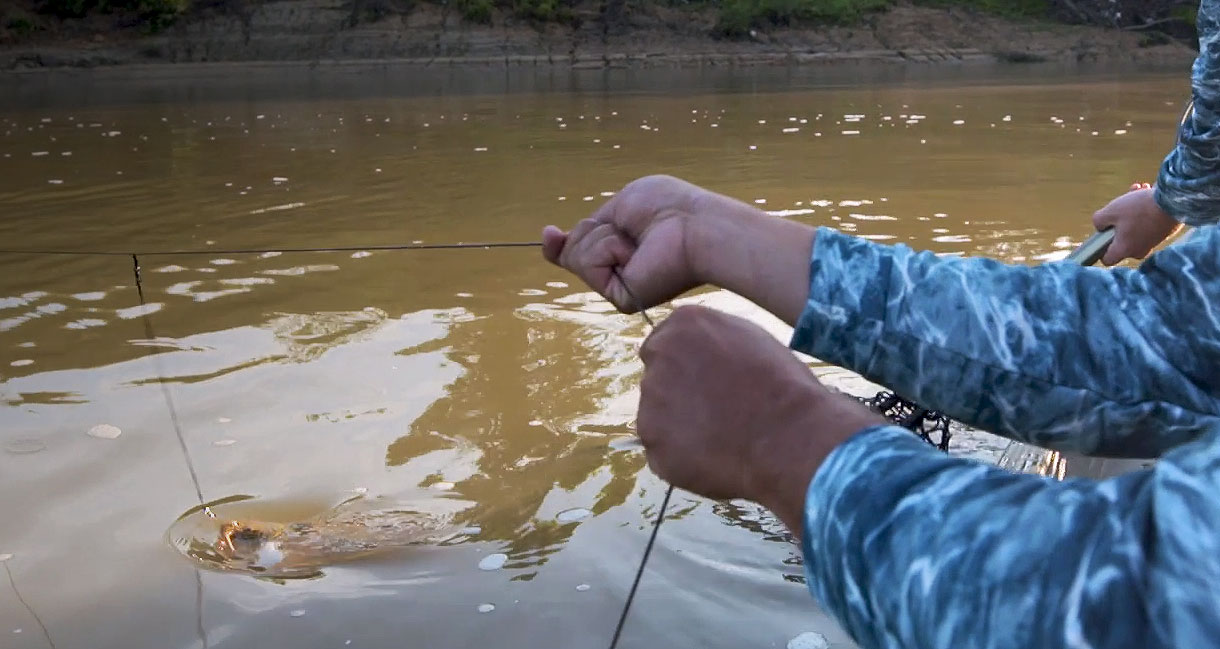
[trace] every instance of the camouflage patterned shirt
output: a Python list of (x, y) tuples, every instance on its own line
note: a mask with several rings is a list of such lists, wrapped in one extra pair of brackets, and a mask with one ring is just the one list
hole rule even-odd
[(811, 260), (809, 298), (792, 338), (791, 347), (854, 371), (912, 400), (971, 425), (1038, 446), (1099, 456), (1160, 458), (1152, 468), (1105, 480), (1063, 479), (1013, 473), (982, 462), (945, 455), (902, 428), (880, 426), (860, 431), (829, 456), (808, 487), (802, 544), (810, 592), (865, 649), (1192, 648), (1220, 646), (1220, 228), (1210, 226), (1220, 211), (1220, 0), (1204, 0), (1200, 15), (1202, 52), (1193, 78), (1196, 109), (1162, 171), (1158, 199), (1177, 219), (1200, 227), (1190, 239), (1158, 251), (1137, 268), (1102, 269), (1061, 262), (1032, 267), (1003, 264), (990, 259), (946, 257), (866, 241), (823, 228), (818, 231)]

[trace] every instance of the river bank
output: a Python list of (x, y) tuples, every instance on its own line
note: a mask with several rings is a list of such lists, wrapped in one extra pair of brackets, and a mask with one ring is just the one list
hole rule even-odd
[(305, 63), (319, 65), (352, 62), (389, 62), (414, 65), (549, 66), (592, 68), (869, 63), (896, 64), (983, 63), (1087, 63), (1175, 65), (1188, 63), (1196, 53), (1184, 42), (1145, 32), (1008, 19), (968, 9), (902, 5), (866, 17), (853, 26), (780, 27), (752, 31), (747, 39), (714, 38), (715, 15), (711, 10), (657, 6), (635, 8), (626, 15), (624, 28), (609, 30), (599, 19), (598, 4), (578, 5), (572, 19), (563, 23), (533, 23), (496, 12), (487, 24), (471, 23), (443, 5), (419, 4), (406, 11), (364, 21), (353, 21), (351, 4), (338, 0), (279, 0), (231, 10), (195, 12), (156, 34), (77, 25), (73, 29), (7, 40), (0, 48), (0, 70), (16, 70), (195, 63)]

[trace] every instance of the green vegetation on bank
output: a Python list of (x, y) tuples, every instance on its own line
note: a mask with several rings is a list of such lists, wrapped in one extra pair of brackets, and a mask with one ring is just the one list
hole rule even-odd
[[(1180, 23), (1193, 21), (1193, 10), (1198, 0), (348, 0), (349, 23), (353, 25), (411, 12), (418, 1), (444, 6), (459, 13), (468, 23), (491, 24), (503, 15), (538, 23), (571, 23), (580, 15), (596, 14), (609, 28), (625, 26), (628, 14), (651, 5), (715, 13), (714, 35), (727, 38), (746, 38), (755, 30), (823, 24), (853, 24), (903, 1), (920, 5), (974, 9), (1013, 18), (1036, 19), (1130, 27), (1173, 21)], [(40, 30), (48, 17), (70, 20), (109, 15), (122, 17), (127, 26), (138, 25), (147, 33), (163, 29), (190, 12), (214, 11), (247, 12), (263, 0), (0, 0), (0, 24), (11, 38), (27, 36)]]

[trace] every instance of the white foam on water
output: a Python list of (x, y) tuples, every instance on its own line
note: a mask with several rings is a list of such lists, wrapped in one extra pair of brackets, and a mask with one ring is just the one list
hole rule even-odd
[(525, 296), (537, 296), (546, 295), (548, 292), (538, 289), (524, 289), (520, 291), (519, 290), (518, 295)]
[(90, 428), (87, 432), (88, 435), (99, 439), (104, 439), (111, 440), (116, 439), (120, 436), (122, 432), (118, 427), (107, 424), (100, 424)]
[(281, 183), (288, 182), (289, 179), (286, 177), (278, 177), (278, 176), (272, 178), (272, 182), (277, 183)]
[(572, 509), (566, 510), (556, 515), (556, 520), (563, 523), (574, 522), (586, 519), (593, 514), (590, 510), (582, 508), (574, 508)]
[(829, 643), (824, 635), (814, 632), (804, 632), (793, 638), (787, 644), (787, 649), (829, 649)]
[(465, 292), (460, 292), (455, 294), (456, 297), (467, 298), (473, 297), (473, 294)]
[(60, 303), (54, 303), (54, 302), (39, 306), (35, 309), (38, 313), (46, 315), (59, 313), (68, 310), (66, 306)]
[(476, 152), (484, 152), (488, 151), (488, 147), (475, 147), (474, 150)]
[(13, 558), (15, 556), (11, 553), (0, 553), (0, 562), (5, 562)]
[(478, 526), (467, 526), (458, 531), (463, 534), (470, 535), (476, 535), (481, 533), (482, 529)]
[(38, 151), (32, 153), (32, 156), (37, 157), (45, 156), (49, 154), (49, 152), (45, 151)]
[(163, 307), (163, 303), (148, 303), (148, 304), (115, 310), (115, 314), (120, 318), (126, 320), (138, 318), (144, 315), (154, 313), (158, 311)]
[(1005, 122), (1010, 122), (1012, 121), (1012, 117), (1011, 115), (1007, 115), (1003, 117), (1002, 121)]
[(350, 258), (356, 259), (365, 258), (371, 256), (372, 253), (368, 251), (357, 251), (352, 254)]
[(13, 367), (21, 367), (31, 365), (35, 362), (29, 359), (20, 359), (11, 362), (10, 365)]
[(530, 426), (535, 426), (533, 427), (542, 426), (543, 422), (539, 420), (531, 420), (529, 423)]
[(1114, 131), (1115, 136), (1116, 135), (1124, 135), (1128, 133), (1128, 131), (1124, 129), (1119, 129)]
[(455, 484), (451, 482), (443, 481), (432, 484), (433, 489), (441, 491), (447, 491), (452, 490), (455, 486)]
[(568, 287), (568, 284), (563, 282), (557, 281), (553, 281), (548, 283), (547, 281), (546, 286), (553, 288), (564, 288)]
[(491, 612), (495, 610), (495, 605), (488, 603), (481, 604), (477, 607), (478, 613), (487, 613)]
[(236, 439), (221, 439), (213, 442), (213, 446), (220, 447), (224, 447), (232, 445), (236, 443)]
[(283, 254), (283, 253), (276, 251), (269, 251), (259, 255), (259, 258), (265, 259), (270, 258), (277, 257)]
[(264, 208), (260, 208), (250, 211), (249, 214), (254, 215), (277, 211), (281, 211), (294, 209), (302, 207), (306, 205), (304, 202), (294, 202), (291, 203), (276, 205)]
[(496, 553), (487, 556), (478, 562), (478, 569), (486, 571), (493, 571), (498, 570), (504, 566), (508, 558), (506, 554)]
[(105, 320), (90, 318), (86, 318), (67, 323), (63, 326), (68, 329), (79, 330), (104, 326), (107, 324)]
[(217, 266), (232, 265), (238, 263), (235, 259), (222, 258), (214, 259), (209, 262), (210, 263)]
[(953, 122), (954, 125), (959, 125), (957, 126), (963, 125), (965, 124), (965, 120), (958, 119)]
[(298, 618), (302, 617), (306, 614), (306, 610), (298, 609), (292, 611), (289, 613), (290, 617)]
[(173, 273), (182, 272), (188, 270), (187, 268), (177, 265), (167, 265), (154, 270), (153, 272), (164, 273)]
[(48, 184), (59, 185), (64, 183), (65, 182), (61, 179), (50, 179), (49, 181), (48, 179)]
[(585, 592), (591, 589), (591, 586), (588, 584), (581, 584), (575, 587), (578, 592)]
[(754, 202), (756, 204), (766, 204), (766, 199), (755, 199)]
[(800, 129), (796, 127), (789, 127), (791, 128), (786, 128), (782, 129), (782, 132), (786, 134), (797, 133)]
[(852, 136), (859, 135), (861, 131), (855, 130), (844, 130), (843, 132), (842, 130), (842, 135), (848, 136)]
[(96, 292), (89, 292), (73, 294), (71, 297), (80, 301), (97, 301), (103, 299), (107, 294), (101, 290)]

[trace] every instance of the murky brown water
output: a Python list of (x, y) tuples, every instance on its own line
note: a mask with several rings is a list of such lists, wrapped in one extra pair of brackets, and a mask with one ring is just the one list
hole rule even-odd
[[(141, 262), (148, 307), (140, 310), (129, 258), (0, 254), (0, 549), (11, 583), (0, 578), (0, 647), (152, 647), (606, 647), (664, 491), (631, 441), (643, 323), (614, 313), (529, 249), (501, 250), (145, 256)], [(1183, 73), (1157, 76), (881, 84), (866, 88), (791, 88), (784, 76), (708, 82), (677, 91), (632, 91), (633, 81), (576, 84), (562, 91), (412, 96), (391, 85), (349, 92), (267, 93), (212, 81), (160, 95), (155, 81), (110, 95), (96, 79), (44, 87), (22, 79), (0, 116), (0, 248), (85, 250), (208, 249), (534, 240), (545, 223), (574, 223), (631, 178), (658, 172), (676, 174), (806, 223), (834, 225), (872, 238), (944, 252), (1035, 263), (1064, 254), (1090, 232), (1088, 215), (1134, 180), (1151, 180), (1170, 139), (1186, 87)], [(818, 631), (838, 648), (847, 637), (811, 603), (802, 583), (799, 554), (778, 523), (750, 504), (712, 502), (677, 493), (620, 646), (781, 646), (802, 631)], [(160, 385), (166, 379), (204, 496), (221, 513), (284, 524), (311, 518), (356, 495), (402, 522), (421, 516), (459, 535), (348, 561), (322, 553), (318, 577), (283, 581), (202, 568), (178, 551), (174, 539), (214, 537), (217, 527), (175, 536), (174, 522), (198, 504)], [(734, 297), (712, 292), (693, 298), (760, 319), (784, 339), (788, 331)], [(983, 435), (958, 441), (957, 452), (992, 459), (1003, 444)], [(864, 392), (854, 376), (818, 367), (834, 384)], [(157, 339), (149, 341), (140, 313), (149, 312)]]

